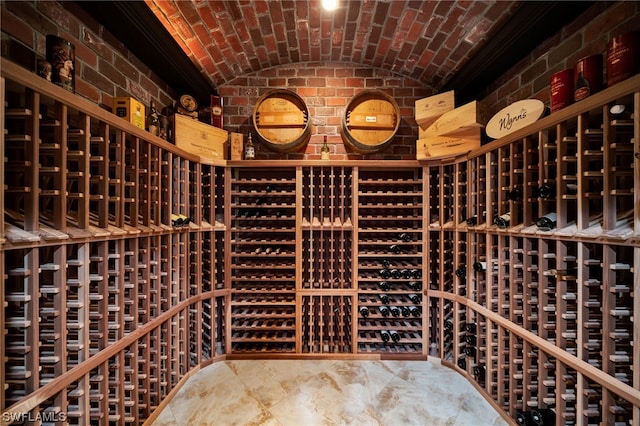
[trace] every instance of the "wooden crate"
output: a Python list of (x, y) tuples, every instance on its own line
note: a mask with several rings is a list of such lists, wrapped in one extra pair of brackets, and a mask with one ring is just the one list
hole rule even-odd
[(173, 138), (176, 146), (190, 153), (209, 159), (227, 159), (227, 148), (229, 136), (229, 132), (206, 124), (192, 118), (182, 115), (176, 114), (172, 116)]
[(452, 156), (465, 153), (480, 147), (481, 141), (481, 128), (468, 129), (463, 133), (457, 135), (447, 136), (431, 136), (417, 140), (416, 146), (417, 160), (423, 160), (446, 156)]
[(438, 119), (443, 114), (454, 109), (455, 105), (454, 94), (454, 90), (446, 92), (418, 100), (415, 103), (415, 120), (421, 129), (426, 129)]
[(465, 133), (468, 128), (483, 128), (487, 120), (486, 117), (485, 109), (481, 103), (477, 101), (473, 101), (469, 103), (444, 113), (419, 136), (422, 138), (436, 136), (442, 136), (457, 135), (461, 133)]

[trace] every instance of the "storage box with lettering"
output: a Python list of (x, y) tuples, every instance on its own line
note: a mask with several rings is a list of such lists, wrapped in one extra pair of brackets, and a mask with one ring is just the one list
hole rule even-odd
[(416, 148), (417, 160), (426, 160), (441, 157), (453, 156), (463, 154), (478, 148), (481, 146), (481, 128), (470, 128), (463, 132), (455, 135), (443, 136), (432, 136), (417, 140)]
[(428, 128), (423, 131), (419, 132), (419, 138), (423, 138), (435, 136), (446, 136), (457, 135), (461, 133), (465, 133), (467, 129), (479, 128), (483, 128), (487, 121), (485, 109), (483, 105), (477, 101), (473, 101), (444, 113), (433, 122)]
[(455, 105), (454, 94), (454, 90), (445, 92), (415, 101), (415, 120), (421, 129), (426, 129), (444, 113), (454, 109)]
[(113, 99), (113, 113), (118, 116), (124, 118), (135, 126), (145, 130), (145, 121), (146, 117), (144, 104), (131, 97), (117, 97)]
[(229, 132), (201, 122), (196, 119), (178, 114), (172, 115), (173, 133), (173, 139), (176, 146), (190, 153), (209, 159), (227, 159), (227, 149), (229, 136)]

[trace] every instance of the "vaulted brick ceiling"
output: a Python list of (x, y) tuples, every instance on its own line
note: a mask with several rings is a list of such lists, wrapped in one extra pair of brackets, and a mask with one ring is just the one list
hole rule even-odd
[(320, 0), (141, 0), (85, 1), (76, 2), (124, 43), (137, 56), (177, 91), (194, 94), (215, 92), (219, 86), (261, 70), (285, 64), (338, 62), (386, 69), (419, 81), (436, 91), (454, 89), (460, 101), (479, 98), (491, 82), (594, 3), (590, 1), (567, 1), (462, 0), (450, 1), (390, 0), (338, 0), (339, 8), (332, 12), (323, 11)]
[(278, 65), (302, 62), (345, 62), (383, 68), (420, 81), (439, 89), (487, 39), (495, 28), (511, 16), (517, 1), (367, 1), (341, 0), (337, 9), (330, 12), (324, 11), (319, 0), (277, 1), (273, 0), (253, 1), (184, 1), (144, 0), (152, 11), (195, 64), (205, 71), (215, 85), (221, 85), (239, 76)]

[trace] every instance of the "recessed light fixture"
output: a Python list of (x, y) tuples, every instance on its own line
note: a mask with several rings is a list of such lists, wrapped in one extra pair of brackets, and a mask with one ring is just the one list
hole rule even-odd
[(338, 0), (322, 0), (322, 6), (324, 10), (328, 11), (332, 11), (336, 9), (337, 8)]

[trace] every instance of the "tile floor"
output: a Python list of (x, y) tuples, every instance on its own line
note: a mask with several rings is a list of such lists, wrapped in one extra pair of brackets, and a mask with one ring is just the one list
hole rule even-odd
[(435, 426), (487, 426), (508, 425), (466, 379), (454, 371), (440, 365), (439, 360), (417, 361), (309, 360), (237, 360), (216, 363), (204, 368), (187, 381), (155, 421), (152, 426), (197, 425), (235, 425), (302, 426), (325, 425), (395, 426), (406, 425)]

